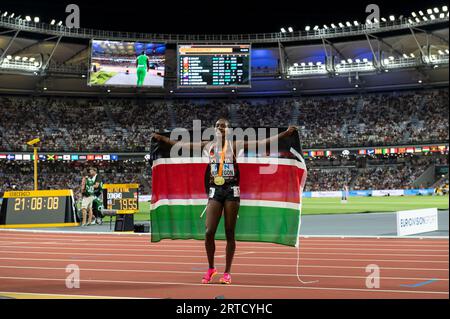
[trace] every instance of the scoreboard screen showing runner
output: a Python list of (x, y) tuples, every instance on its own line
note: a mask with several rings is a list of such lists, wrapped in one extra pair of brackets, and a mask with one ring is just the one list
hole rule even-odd
[(117, 210), (117, 214), (131, 214), (135, 213), (139, 211), (139, 184), (103, 184), (103, 205), (106, 209), (111, 210)]
[(178, 87), (251, 87), (250, 70), (250, 57), (251, 45), (178, 45)]
[(165, 65), (165, 54), (166, 48), (165, 44), (158, 43), (130, 42), (99, 40), (93, 40), (91, 43), (91, 53), (90, 68), (88, 84), (91, 86), (115, 86), (138, 87), (164, 87)]

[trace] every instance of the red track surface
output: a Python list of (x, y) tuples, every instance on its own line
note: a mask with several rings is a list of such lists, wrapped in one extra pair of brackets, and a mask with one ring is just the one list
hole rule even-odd
[[(233, 267), (233, 284), (228, 286), (218, 284), (202, 285), (200, 281), (207, 265), (202, 241), (164, 241), (160, 243), (150, 243), (149, 236), (37, 233), (0, 231), (0, 295), (4, 292), (126, 297), (163, 298), (213, 298), (221, 295), (227, 298), (389, 298), (449, 298), (449, 240), (445, 239), (302, 238), (300, 242), (300, 274), (303, 281), (319, 281), (311, 284), (301, 284), (296, 277), (297, 249), (273, 244), (238, 242)], [(369, 263), (380, 266), (380, 289), (366, 289), (366, 267)], [(67, 275), (66, 268), (70, 263), (80, 266), (81, 281), (79, 289), (68, 289), (65, 284)], [(217, 268), (222, 272), (224, 267), (224, 241), (216, 241)], [(438, 279), (426, 285), (414, 287), (402, 287), (403, 284), (416, 284), (433, 279)]]

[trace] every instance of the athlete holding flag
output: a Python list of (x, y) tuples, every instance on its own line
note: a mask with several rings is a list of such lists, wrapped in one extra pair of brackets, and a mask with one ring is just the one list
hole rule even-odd
[[(229, 121), (221, 117), (215, 124), (215, 130), (216, 138), (212, 141), (204, 141), (200, 143), (181, 143), (181, 145), (191, 148), (200, 146), (209, 158), (209, 166), (205, 177), (208, 181), (207, 185), (209, 190), (208, 201), (206, 209), (206, 220), (205, 245), (209, 267), (202, 279), (202, 283), (207, 284), (211, 282), (217, 271), (214, 265), (215, 245), (215, 236), (223, 211), (225, 220), (226, 250), (226, 263), (224, 275), (220, 279), (220, 283), (225, 284), (231, 284), (231, 266), (235, 251), (235, 230), (240, 204), (239, 171), (236, 156), (237, 150), (244, 149), (248, 149), (250, 145), (254, 145), (258, 144), (264, 146), (276, 140), (289, 136), (298, 129), (291, 125), (287, 130), (264, 140), (252, 141), (233, 141)], [(159, 141), (172, 146), (179, 142), (155, 133), (151, 137)]]

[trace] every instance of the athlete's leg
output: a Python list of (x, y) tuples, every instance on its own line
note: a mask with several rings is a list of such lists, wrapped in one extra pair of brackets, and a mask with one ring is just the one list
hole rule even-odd
[(82, 211), (82, 225), (85, 225), (86, 223), (86, 218), (87, 212), (86, 208), (83, 208)]
[(205, 245), (209, 266), (209, 268), (214, 268), (215, 241), (215, 235), (221, 216), (223, 207), (222, 203), (215, 200), (210, 199), (207, 204), (206, 217)]
[(227, 243), (226, 248), (226, 264), (225, 273), (230, 273), (236, 245), (235, 242), (235, 230), (238, 213), (240, 205), (240, 201), (225, 201), (224, 205), (225, 225), (225, 231)]

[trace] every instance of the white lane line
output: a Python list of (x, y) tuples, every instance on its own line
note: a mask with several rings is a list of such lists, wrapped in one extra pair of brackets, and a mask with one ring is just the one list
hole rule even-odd
[[(204, 258), (204, 256), (196, 254), (197, 255), (181, 255), (165, 254), (159, 255), (148, 253), (150, 254), (119, 254), (97, 253), (91, 253), (51, 252), (40, 252), (18, 251), (0, 251), (0, 253), (7, 254), (25, 254), (68, 255), (98, 256), (104, 256), (135, 257), (162, 258), (188, 258), (192, 259), (199, 258)], [(386, 262), (409, 263), (435, 263), (448, 264), (449, 261), (412, 260), (394, 259), (366, 259), (332, 258), (309, 258), (301, 257), (301, 260), (316, 261), (334, 261), (357, 262)], [(271, 260), (298, 260), (294, 257), (255, 257), (241, 256), (243, 255), (252, 254), (255, 252), (244, 252), (239, 254), (234, 254), (235, 258), (246, 259), (253, 259), (260, 260), (258, 259)], [(225, 258), (227, 255), (218, 255), (217, 258)], [(128, 261), (132, 262), (134, 261), (130, 260)]]
[[(162, 270), (151, 270), (129, 269), (119, 269), (113, 268), (111, 269), (87, 268), (80, 267), (80, 271), (97, 272), (114, 272), (137, 273), (158, 273), (181, 274), (204, 274), (200, 271), (184, 271)], [(279, 277), (297, 277), (297, 274), (293, 274), (259, 273), (251, 273), (233, 272), (233, 275), (242, 276), (261, 276), (268, 277), (272, 276)], [(0, 266), (0, 268), (11, 269), (41, 270), (64, 270), (65, 272), (66, 267), (46, 267), (24, 266)], [(328, 278), (361, 279), (366, 279), (368, 276), (356, 276), (334, 275), (312, 274), (302, 274), (301, 277), (313, 277)], [(428, 277), (390, 277), (380, 277), (381, 280), (428, 280)], [(435, 278), (436, 280), (443, 281), (449, 281), (449, 278)]]
[[(14, 233), (14, 232), (21, 233), (54, 234), (61, 234), (68, 235), (66, 234), (80, 235), (105, 236), (113, 236), (146, 237), (150, 237), (152, 233), (132, 233), (110, 232), (93, 232), (77, 231), (63, 230), (59, 231), (53, 230), (49, 230), (17, 229), (0, 229), (0, 235), (2, 232), (7, 233), (9, 232)], [(400, 239), (404, 240), (411, 239), (449, 239), (449, 235), (441, 236), (435, 236), (415, 235), (403, 237), (388, 235), (325, 235), (300, 235), (300, 238), (318, 239), (325, 238), (358, 239)]]
[[(0, 260), (34, 261), (54, 261), (69, 262), (71, 263), (77, 261), (77, 262), (100, 263), (123, 263), (130, 264), (128, 263), (139, 264), (150, 264), (173, 265), (197, 265), (203, 266), (206, 264), (203, 262), (198, 263), (188, 262), (156, 261), (141, 261), (119, 260), (97, 260), (87, 259), (67, 258), (63, 259), (41, 258), (18, 258), (0, 257)], [(448, 274), (449, 268), (421, 268), (399, 267), (387, 267), (383, 266), (382, 268), (385, 270), (408, 270), (441, 271), (446, 271)], [(274, 267), (297, 268), (297, 265), (275, 264), (244, 264), (234, 263), (233, 266), (258, 267)], [(351, 266), (320, 265), (301, 265), (302, 268), (325, 268), (348, 269), (365, 269), (365, 267)], [(217, 263), (217, 265), (225, 265), (222, 263)]]
[[(367, 253), (355, 253), (345, 253), (345, 255), (351, 256), (355, 255), (372, 256), (393, 256), (416, 257), (447, 257), (450, 255), (438, 254), (401, 254), (377, 253), (373, 254)], [(50, 250), (81, 250), (85, 251), (85, 248), (69, 247), (59, 247), (37, 246), (22, 246), (0, 245), (0, 248), (23, 249), (39, 249)], [(156, 249), (148, 247), (144, 249), (127, 248), (126, 251), (133, 251), (156, 252), (172, 252), (176, 253), (180, 252), (189, 253), (189, 252), (198, 253), (200, 250), (172, 249), (168, 248), (164, 249)], [(295, 252), (292, 248), (290, 252), (273, 250), (275, 251), (270, 251), (270, 248), (263, 251), (254, 252), (252, 253), (259, 254), (285, 254), (296, 255), (296, 250)], [(302, 255), (343, 255), (343, 253), (327, 252), (302, 252)], [(117, 251), (117, 248), (109, 248), (89, 248), (88, 251), (106, 251), (110, 250)], [(78, 253), (76, 252), (72, 252), (73, 254)], [(196, 247), (199, 248), (204, 248), (202, 247)]]
[[(279, 289), (317, 290), (340, 291), (350, 291), (369, 292), (371, 293), (376, 292), (381, 293), (379, 292), (406, 294), (422, 294), (449, 295), (449, 291), (429, 291), (407, 290), (397, 290), (377, 289), (347, 288), (325, 287), (288, 286), (264, 285), (250, 285), (234, 284), (227, 287), (228, 289), (233, 288), (250, 288), (252, 289), (256, 288)], [(209, 288), (216, 287), (219, 285), (209, 285), (193, 283), (184, 283), (166, 282), (162, 281), (158, 282), (150, 281), (139, 281), (117, 280), (100, 280), (87, 279), (83, 280), (80, 280), (80, 283), (112, 283), (121, 284), (154, 285), (190, 286)], [(18, 277), (10, 277), (2, 276), (0, 279), (38, 281), (66, 281), (65, 277), (61, 279), (57, 278), (52, 278)]]
[(89, 295), (83, 295), (63, 294), (59, 294), (37, 293), (32, 293), (16, 292), (12, 292), (0, 291), (0, 295), (17, 295), (25, 297), (28, 297), (27, 300), (36, 296), (45, 297), (49, 298), (49, 297), (57, 299), (64, 298), (77, 298), (86, 299), (84, 298), (91, 299), (162, 299), (160, 298), (154, 298), (132, 297), (123, 297), (111, 296)]
[[(418, 241), (415, 243), (402, 243), (401, 241), (397, 242), (397, 241), (390, 243), (381, 243), (374, 241), (369, 242), (380, 247), (387, 247), (391, 246), (400, 247), (431, 247), (429, 246), (438, 247), (448, 247), (448, 242), (444, 243), (441, 245), (434, 242), (430, 240), (427, 245), (422, 242)], [(340, 243), (335, 240), (331, 241), (328, 241), (325, 243), (321, 241), (304, 241), (300, 244), (311, 246), (367, 246), (367, 243), (362, 242), (354, 243), (348, 243), (344, 242)], [(89, 243), (89, 240), (85, 239), (72, 239), (64, 237), (57, 238), (41, 237), (38, 239), (43, 239), (66, 243), (70, 240), (77, 243)], [(35, 237), (0, 237), (0, 244), (4, 239), (10, 242), (14, 242), (18, 240), (17, 242), (29, 242), (31, 241), (36, 242), (37, 238)], [(136, 240), (138, 241), (128, 241), (127, 243), (133, 242), (140, 243), (148, 243), (153, 245), (174, 246), (178, 245), (169, 241), (162, 241), (158, 243), (152, 243), (148, 240), (149, 241)], [(124, 239), (120, 238), (121, 239), (107, 240), (108, 239), (94, 240), (98, 244), (107, 244), (112, 242), (117, 243), (122, 243)], [(271, 243), (258, 243), (264, 245), (271, 245)], [(203, 243), (203, 240), (195, 240), (199, 243)], [(237, 242), (241, 244), (250, 243), (248, 242), (241, 242)], [(225, 242), (222, 240), (216, 240), (219, 242)]]
[[(234, 257), (238, 257), (244, 255), (250, 254), (254, 254), (256, 252), (242, 252), (240, 253), (236, 253), (235, 252)], [(227, 256), (225, 255), (219, 255), (215, 257), (221, 258), (225, 258)], [(252, 257), (254, 258), (258, 258), (259, 257)], [(259, 258), (264, 258), (265, 257), (261, 257)], [(251, 258), (250, 256), (249, 258)]]
[[(364, 251), (414, 251), (437, 252), (448, 252), (448, 249), (424, 249), (384, 248), (367, 248), (367, 245), (361, 245), (359, 246), (364, 247)], [(356, 250), (361, 251), (361, 248), (345, 247), (337, 247), (329, 248), (328, 245), (322, 245), (328, 247), (305, 247), (300, 244), (300, 250), (331, 250), (329, 249), (338, 250)], [(111, 244), (87, 243), (75, 243), (79, 246), (86, 246), (91, 247), (95, 246), (106, 247), (111, 247)], [(267, 247), (259, 246), (248, 247), (238, 244), (237, 247), (248, 249), (267, 249)], [(169, 247), (184, 248), (193, 248), (200, 247), (202, 246), (182, 245), (174, 245)], [(114, 247), (125, 247), (124, 250), (131, 245), (130, 243), (114, 243)], [(151, 248), (151, 243), (147, 244), (132, 244), (134, 248), (135, 247), (144, 247)], [(20, 242), (12, 242), (18, 244), (36, 244), (36, 241), (22, 241)], [(68, 245), (73, 244), (66, 241), (55, 243), (50, 244), (52, 245)], [(293, 247), (279, 246), (279, 249), (286, 250), (293, 249)], [(39, 244), (48, 244), (45, 242), (39, 242)], [(395, 245), (388, 245), (391, 246), (397, 246)]]

